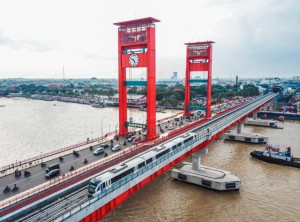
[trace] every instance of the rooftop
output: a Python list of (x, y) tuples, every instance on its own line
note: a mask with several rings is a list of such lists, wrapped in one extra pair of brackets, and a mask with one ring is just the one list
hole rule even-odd
[(206, 41), (204, 42), (192, 42), (186, 43), (184, 44), (190, 46), (199, 45), (203, 45), (212, 44), (216, 42), (210, 41)]
[(140, 24), (147, 24), (152, 23), (159, 22), (161, 21), (152, 17), (147, 17), (145, 18), (137, 19), (125, 21), (121, 22), (113, 23), (113, 25), (120, 26), (128, 26)]

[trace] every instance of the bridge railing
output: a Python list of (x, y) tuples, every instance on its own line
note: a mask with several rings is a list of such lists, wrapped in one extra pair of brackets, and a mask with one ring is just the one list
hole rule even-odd
[[(14, 169), (16, 169), (21, 166), (27, 164), (31, 165), (31, 163), (32, 163), (39, 160), (42, 162), (43, 159), (53, 155), (59, 154), (68, 151), (87, 145), (100, 141), (104, 141), (107, 137), (113, 135), (117, 135), (118, 131), (111, 131), (113, 132), (106, 133), (105, 136), (94, 138), (89, 139), (89, 138), (85, 141), (72, 145), (65, 147), (49, 152), (45, 153), (29, 158), (9, 164), (2, 166), (0, 166), (0, 173), (4, 173), (9, 170)], [(158, 124), (166, 120), (174, 118), (179, 115), (183, 112), (179, 112), (175, 114), (171, 116), (170, 116), (157, 120)]]
[[(131, 153), (142, 148), (142, 147), (153, 146), (154, 144), (158, 144), (166, 141), (170, 139), (170, 136), (174, 137), (178, 135), (182, 134), (183, 131), (190, 129), (202, 123), (207, 119), (205, 118), (206, 119), (201, 119), (195, 122), (185, 126), (183, 126), (176, 130), (171, 132), (167, 137), (165, 137), (159, 138), (153, 141), (139, 144), (123, 151), (119, 152), (104, 159), (88, 165), (60, 177), (49, 182), (31, 189), (19, 196), (20, 195), (14, 196), (14, 198), (13, 199), (9, 198), (7, 203), (5, 204), (12, 204), (29, 197), (44, 190), (68, 180), (71, 178), (76, 177), (80, 175), (85, 172), (100, 166), (117, 159), (129, 153)], [(234, 108), (231, 108), (227, 110), (219, 113), (217, 116), (221, 115), (222, 113), (230, 111), (230, 110)], [(140, 152), (144, 151), (146, 149), (142, 149)], [(2, 204), (0, 204), (1, 208)], [(95, 140), (98, 139), (97, 137)], [(114, 133), (113, 131), (112, 134)], [(83, 144), (85, 143), (80, 143)]]
[[(164, 137), (166, 138), (161, 138), (154, 141), (141, 144), (120, 152), (118, 153), (108, 157), (98, 162), (93, 163), (89, 165), (79, 169), (75, 171), (62, 176), (45, 184), (41, 185), (21, 194), (8, 199), (0, 203), (0, 209), (2, 209), (7, 206), (22, 200), (51, 187), (55, 185), (57, 185), (71, 178), (82, 175), (84, 173), (101, 165), (103, 165), (116, 159), (120, 158), (125, 155), (132, 152), (133, 151), (135, 156), (136, 154), (144, 151), (147, 147), (148, 146), (163, 142), (170, 139), (170, 137)], [(201, 135), (197, 134), (199, 135), (199, 139), (204, 139), (207, 135), (208, 134), (204, 131)], [(182, 134), (183, 130), (183, 127), (181, 131), (182, 132), (177, 132)], [(134, 151), (138, 151), (136, 150), (140, 149), (139, 152), (135, 152)], [(199, 124), (200, 120), (198, 123)], [(96, 176), (95, 174), (94, 177)]]
[(0, 172), (4, 172), (7, 170), (14, 169), (19, 167), (25, 164), (27, 164), (31, 165), (32, 162), (39, 160), (41, 160), (50, 156), (68, 151), (82, 146), (87, 145), (103, 140), (108, 136), (113, 135), (117, 132), (115, 131), (113, 131), (108, 133), (107, 132), (106, 136), (99, 137), (91, 139), (85, 140), (87, 141), (82, 142), (62, 148), (49, 152), (45, 153), (26, 159), (20, 161), (16, 161), (15, 163), (8, 164), (0, 167)]
[(175, 155), (181, 151), (189, 147), (190, 147), (191, 150), (193, 144), (204, 138), (206, 138), (206, 134), (198, 137), (175, 149), (161, 157), (150, 163), (127, 176), (121, 179), (105, 189), (104, 188), (100, 194), (95, 196), (95, 198), (88, 200), (88, 203), (83, 203), (79, 205), (79, 207), (74, 208), (74, 209), (63, 212), (59, 215), (60, 219), (65, 220), (69, 218), (76, 213), (85, 208), (89, 205), (99, 200), (105, 196), (111, 193), (125, 184), (131, 181), (141, 175), (145, 173), (154, 167), (166, 160)]
[(38, 186), (31, 189), (20, 194), (7, 199), (1, 202), (0, 203), (0, 209), (1, 209), (10, 205), (14, 203), (16, 203), (29, 197), (41, 192), (42, 191), (54, 186), (62, 183), (72, 178), (77, 177), (88, 171), (89, 171), (98, 167), (109, 163), (121, 158), (130, 153), (130, 154), (135, 155), (146, 150), (148, 146), (163, 142), (164, 141), (168, 139), (170, 139), (166, 137), (164, 138), (160, 138), (153, 141), (139, 144), (132, 147), (107, 157), (104, 159), (90, 164), (74, 171), (61, 176), (55, 179)]
[(244, 108), (230, 116), (225, 119), (225, 121), (219, 120), (216, 122), (215, 127), (212, 127), (212, 131), (206, 132), (206, 128), (198, 133), (198, 137), (181, 146), (176, 148), (163, 156), (150, 163), (133, 173), (125, 177), (108, 187), (102, 190), (102, 192), (86, 202), (81, 203), (80, 202), (78, 206), (71, 210), (66, 210), (55, 217), (59, 220), (65, 220), (71, 217), (75, 214), (84, 209), (90, 205), (98, 201), (107, 195), (111, 193), (122, 186), (148, 171), (159, 164), (173, 156), (177, 154), (181, 151), (189, 147), (192, 148), (195, 143), (201, 144), (206, 140), (210, 139), (210, 136), (215, 133), (222, 131), (222, 127), (227, 125), (233, 122), (241, 113), (250, 112), (256, 104), (254, 104), (250, 107)]
[(96, 202), (97, 201), (105, 196), (110, 193), (139, 176), (160, 163), (172, 156), (178, 153), (184, 149), (192, 145), (200, 140), (203, 140), (199, 143), (201, 143), (208, 139), (211, 134), (220, 132), (222, 129), (222, 127), (227, 125), (234, 121), (241, 113), (245, 113), (245, 111), (251, 111), (256, 104), (253, 104), (252, 106), (241, 110), (233, 115), (229, 117), (224, 121), (219, 120), (212, 129), (212, 131), (208, 133), (204, 130), (205, 131), (198, 135), (198, 137), (179, 147), (166, 154), (158, 159), (135, 172), (129, 175), (117, 182), (113, 184), (109, 187), (103, 190), (103, 192), (92, 199), (87, 202), (89, 203), (85, 203), (78, 205), (80, 206), (70, 211), (61, 213), (60, 217), (62, 218), (60, 219), (66, 219), (70, 217), (74, 214), (85, 208), (89, 205)]

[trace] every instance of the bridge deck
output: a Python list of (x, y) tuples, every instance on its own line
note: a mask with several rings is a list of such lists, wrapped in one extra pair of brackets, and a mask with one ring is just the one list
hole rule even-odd
[[(83, 150), (81, 154), (80, 155), (81, 161), (82, 159), (81, 165), (83, 165), (83, 159), (87, 157), (90, 157), (91, 159), (89, 162), (98, 160), (98, 157), (94, 157), (90, 150)], [(66, 157), (65, 156), (64, 161), (66, 161), (65, 166), (63, 165), (64, 166), (64, 170), (68, 171), (67, 161), (69, 158), (69, 162), (70, 164), (75, 161), (80, 161), (74, 157), (72, 156), (74, 155), (70, 155)], [(41, 171), (37, 170), (37, 174), (36, 175), (39, 177), (41, 177), (37, 175), (40, 175), (41, 173), (38, 173)], [(196, 126), (192, 123), (191, 122), (191, 127), (195, 127)], [(177, 131), (179, 134), (179, 132), (182, 133), (182, 130), (174, 130)], [(0, 212), (0, 216), (3, 215), (4, 212), (1, 213), (1, 210)], [(40, 165), (39, 167), (38, 165), (37, 168), (41, 169)], [(190, 128), (188, 125), (186, 128)], [(43, 174), (42, 176), (44, 177), (44, 173), (42, 173)], [(21, 180), (19, 181), (23, 181), (25, 179)], [(34, 178), (34, 175), (31, 177)], [(25, 178), (28, 179), (32, 179), (30, 178)], [(59, 187), (56, 188), (59, 190)], [(9, 177), (4, 177), (7, 178)], [(33, 178), (32, 180), (34, 181)], [(12, 210), (14, 210), (13, 208)]]

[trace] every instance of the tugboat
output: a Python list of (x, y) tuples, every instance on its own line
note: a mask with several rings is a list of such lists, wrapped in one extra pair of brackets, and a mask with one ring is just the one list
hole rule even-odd
[(294, 158), (291, 152), (291, 148), (289, 147), (286, 148), (286, 151), (280, 151), (280, 146), (272, 144), (267, 144), (266, 147), (267, 148), (263, 151), (256, 151), (256, 150), (251, 152), (250, 155), (255, 158), (259, 159), (266, 162), (278, 164), (282, 165), (295, 167), (300, 168), (300, 158)]

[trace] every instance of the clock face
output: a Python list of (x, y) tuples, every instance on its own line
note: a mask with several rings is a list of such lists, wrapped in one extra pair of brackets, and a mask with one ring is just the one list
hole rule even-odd
[(129, 64), (133, 67), (137, 66), (139, 62), (139, 58), (137, 54), (131, 54), (129, 58)]

